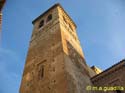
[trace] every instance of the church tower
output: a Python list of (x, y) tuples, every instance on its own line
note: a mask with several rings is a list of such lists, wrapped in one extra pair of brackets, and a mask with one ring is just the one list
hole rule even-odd
[(64, 10), (61, 6), (60, 4), (56, 4), (53, 6), (33, 21), (34, 28), (33, 31), (27, 56), (27, 57), (21, 83), (20, 89), (20, 93), (88, 93), (90, 92), (86, 91), (86, 86), (91, 84), (89, 71), (84, 59), (84, 55), (81, 48), (76, 31), (76, 25), (70, 17)]

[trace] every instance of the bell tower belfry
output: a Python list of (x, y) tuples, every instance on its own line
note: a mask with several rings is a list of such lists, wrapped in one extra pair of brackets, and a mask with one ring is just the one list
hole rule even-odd
[(91, 93), (86, 91), (86, 86), (91, 84), (90, 79), (88, 68), (84, 59), (84, 55), (81, 48), (76, 31), (76, 26), (72, 19), (71, 19), (61, 6), (60, 4), (56, 4), (53, 6), (33, 21), (34, 28), (33, 31), (27, 56), (26, 62), (25, 65), (20, 88), (20, 93)]

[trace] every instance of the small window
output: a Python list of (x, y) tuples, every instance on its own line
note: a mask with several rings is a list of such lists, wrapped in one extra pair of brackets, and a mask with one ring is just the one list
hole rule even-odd
[(44, 76), (44, 66), (42, 66), (44, 65), (40, 66), (39, 70), (39, 74), (38, 75), (39, 79), (42, 79)]
[(40, 75), (42, 79), (44, 76), (44, 66), (41, 66), (41, 75)]
[(49, 16), (48, 14), (47, 21), (45, 22), (50, 22), (48, 21), (52, 20), (52, 14), (50, 14)]
[(40, 28), (44, 25), (44, 20), (42, 20), (39, 25), (39, 29)]

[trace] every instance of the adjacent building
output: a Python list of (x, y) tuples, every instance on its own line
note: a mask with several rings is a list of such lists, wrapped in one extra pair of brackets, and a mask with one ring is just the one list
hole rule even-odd
[[(123, 87), (125, 88), (125, 60), (123, 60), (121, 61), (107, 69), (101, 73), (91, 78), (91, 80), (94, 86), (98, 87), (99, 88), (100, 86), (104, 88), (105, 87), (107, 87), (107, 89), (108, 90), (104, 90), (100, 91), (97, 89), (97, 90), (95, 89), (94, 93), (104, 93), (104, 91), (106, 91), (106, 93), (125, 93), (125, 89), (122, 88)], [(108, 89), (109, 88), (111, 87), (115, 88), (112, 90), (113, 89)]]
[(2, 17), (2, 9), (5, 3), (5, 0), (0, 0), (0, 27), (1, 29)]
[(6, 0), (0, 0), (0, 43), (1, 41), (1, 37), (2, 25), (2, 10)]

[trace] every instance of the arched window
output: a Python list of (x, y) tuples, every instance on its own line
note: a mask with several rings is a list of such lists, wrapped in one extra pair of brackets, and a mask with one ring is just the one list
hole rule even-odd
[(40, 28), (44, 25), (44, 20), (42, 20), (39, 25), (39, 29)]
[(52, 20), (52, 14), (51, 14), (49, 15), (48, 16), (46, 22), (50, 22), (48, 21)]

